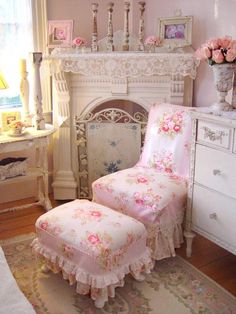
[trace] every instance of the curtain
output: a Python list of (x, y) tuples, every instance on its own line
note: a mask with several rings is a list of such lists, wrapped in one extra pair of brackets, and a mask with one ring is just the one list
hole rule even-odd
[(8, 90), (0, 90), (0, 97), (2, 101), (0, 105), (3, 104), (4, 99), (8, 98), (8, 102), (13, 103), (19, 101), (19, 87), (20, 81), (19, 60), (23, 58), (28, 60), (30, 52), (34, 51), (33, 39), (32, 16), (32, 9), (31, 0), (0, 0), (0, 69), (4, 74), (9, 86)]

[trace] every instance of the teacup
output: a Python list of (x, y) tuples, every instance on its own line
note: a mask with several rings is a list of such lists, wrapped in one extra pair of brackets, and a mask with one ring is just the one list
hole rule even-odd
[(11, 135), (15, 135), (17, 136), (22, 135), (22, 134), (24, 131), (26, 127), (25, 126), (23, 122), (19, 121), (13, 121), (10, 126), (10, 133)]

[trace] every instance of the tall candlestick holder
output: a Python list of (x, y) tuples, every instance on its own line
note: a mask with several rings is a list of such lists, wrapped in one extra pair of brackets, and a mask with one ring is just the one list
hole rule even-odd
[(107, 43), (107, 50), (110, 51), (114, 51), (113, 38), (113, 32), (112, 15), (114, 3), (113, 2), (109, 2), (108, 5), (108, 26)]
[(45, 129), (45, 121), (43, 116), (42, 97), (41, 85), (40, 76), (40, 68), (42, 60), (42, 53), (40, 52), (35, 52), (30, 54), (31, 62), (32, 60), (33, 69), (34, 89), (33, 88), (34, 98), (35, 113), (34, 120), (34, 125), (37, 130), (40, 130)]
[(140, 13), (139, 26), (139, 44), (138, 49), (139, 51), (143, 51), (145, 50), (144, 41), (144, 15), (145, 7), (145, 3), (144, 1), (140, 1), (139, 3), (138, 1)]
[(126, 1), (124, 3), (124, 37), (122, 49), (124, 51), (129, 51), (129, 16), (130, 6), (130, 2)]
[(98, 39), (97, 22), (97, 17), (98, 7), (98, 3), (92, 3), (92, 7), (93, 21), (93, 25), (92, 38), (91, 47), (91, 51), (94, 52), (98, 51), (98, 44), (97, 39)]
[(30, 115), (29, 104), (29, 83), (27, 78), (28, 74), (28, 73), (26, 70), (26, 68), (21, 68), (20, 66), (20, 98), (22, 103), (23, 111), (23, 120), (27, 126), (31, 126), (32, 124), (32, 116)]

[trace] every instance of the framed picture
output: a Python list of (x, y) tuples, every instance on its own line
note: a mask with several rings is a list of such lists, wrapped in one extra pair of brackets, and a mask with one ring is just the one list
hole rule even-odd
[(73, 20), (49, 20), (48, 23), (48, 46), (49, 48), (60, 47), (70, 47), (72, 43), (73, 24)]
[(191, 16), (176, 16), (174, 17), (164, 18), (160, 18), (159, 21), (159, 36), (164, 46), (177, 47), (183, 47), (188, 46), (192, 44), (192, 25), (193, 17)]
[(19, 111), (11, 111), (7, 112), (2, 112), (2, 127), (3, 131), (8, 131), (10, 128), (9, 127), (11, 123), (12, 122), (18, 120), (22, 119), (21, 118), (21, 115)]

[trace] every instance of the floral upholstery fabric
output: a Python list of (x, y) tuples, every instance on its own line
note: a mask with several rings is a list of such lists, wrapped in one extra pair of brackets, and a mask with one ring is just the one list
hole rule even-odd
[(92, 183), (93, 195), (93, 200), (98, 203), (102, 204), (132, 217), (144, 223), (148, 232), (148, 244), (153, 251), (153, 258), (159, 259), (173, 255), (175, 255), (174, 247), (179, 247), (183, 239), (181, 226), (183, 219), (187, 193), (187, 185), (189, 166), (189, 159), (191, 128), (191, 119), (187, 108), (180, 106), (168, 104), (157, 104), (152, 106), (149, 116), (143, 151), (138, 162), (134, 167), (116, 172), (100, 178)]
[(142, 271), (149, 272), (152, 266), (150, 250), (146, 246), (146, 239), (147, 233), (143, 224), (136, 220), (104, 206), (85, 200), (76, 200), (55, 208), (39, 217), (36, 223), (36, 230), (37, 236), (32, 245), (34, 251), (39, 255), (44, 257), (49, 267), (53, 270), (62, 270), (65, 278), (70, 280), (72, 283), (77, 282), (77, 291), (84, 294), (91, 293), (94, 300), (101, 294), (106, 301), (110, 294), (111, 286), (123, 284), (124, 274), (131, 273), (138, 277)]

